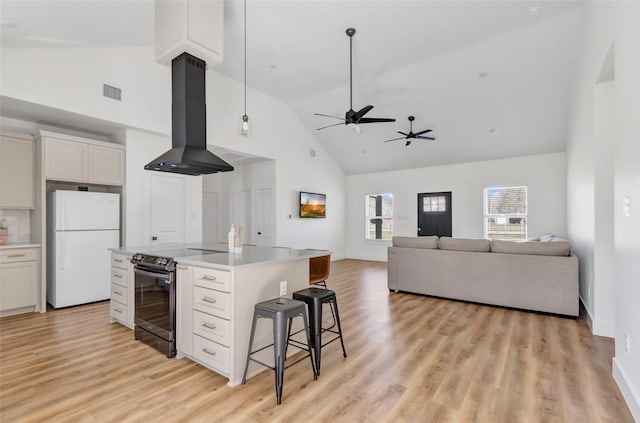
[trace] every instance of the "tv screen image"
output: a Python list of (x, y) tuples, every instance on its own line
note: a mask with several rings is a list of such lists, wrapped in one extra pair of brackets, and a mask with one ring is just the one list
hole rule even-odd
[(304, 192), (300, 192), (300, 214), (299, 212), (301, 218), (326, 218), (326, 194), (321, 194)]

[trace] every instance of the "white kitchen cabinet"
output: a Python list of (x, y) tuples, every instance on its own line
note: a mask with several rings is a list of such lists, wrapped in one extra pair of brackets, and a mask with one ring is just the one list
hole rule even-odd
[(38, 267), (39, 257), (37, 248), (13, 248), (0, 250), (0, 316), (36, 311), (38, 288)]
[(115, 144), (78, 137), (53, 133), (46, 131), (41, 131), (41, 139), (44, 147), (44, 173), (45, 179), (70, 182), (91, 183), (105, 185), (124, 185), (125, 150), (123, 146)]
[(89, 169), (88, 181), (99, 184), (114, 185), (124, 185), (124, 150), (120, 148), (116, 148), (96, 145), (89, 145), (89, 162), (88, 171)]
[(132, 257), (112, 252), (111, 261), (111, 288), (110, 311), (111, 321), (120, 323), (132, 329), (134, 328), (135, 301), (134, 294), (134, 277), (133, 266), (130, 261)]
[(214, 66), (222, 62), (223, 58), (224, 2), (220, 0), (212, 0), (208, 1), (196, 0), (175, 1), (169, 0), (157, 0), (155, 4), (156, 22), (156, 40), (155, 45), (157, 62), (170, 66), (173, 59), (184, 52), (188, 53), (206, 62), (208, 66)]
[(30, 209), (34, 209), (34, 145), (33, 138), (28, 135), (3, 133), (0, 136), (0, 208)]

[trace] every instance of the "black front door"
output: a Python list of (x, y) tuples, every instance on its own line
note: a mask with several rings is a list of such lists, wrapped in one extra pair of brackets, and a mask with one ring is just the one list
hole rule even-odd
[(439, 192), (437, 193), (422, 193), (418, 194), (418, 228), (417, 232), (418, 236), (429, 236), (434, 235), (452, 237), (452, 221), (451, 192)]

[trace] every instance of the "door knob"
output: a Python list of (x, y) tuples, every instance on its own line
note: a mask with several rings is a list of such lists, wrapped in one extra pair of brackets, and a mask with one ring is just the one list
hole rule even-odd
[(151, 240), (154, 241), (156, 241), (158, 239), (157, 236), (152, 236)]
[(261, 235), (261, 232), (257, 232), (258, 235)]

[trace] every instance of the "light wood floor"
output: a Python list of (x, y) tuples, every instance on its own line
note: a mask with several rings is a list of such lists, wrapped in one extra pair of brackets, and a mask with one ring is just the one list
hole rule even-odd
[(612, 340), (591, 335), (584, 321), (400, 293), (390, 294), (386, 287), (386, 263), (346, 260), (333, 263), (329, 287), (337, 292), (348, 357), (343, 359), (338, 342), (325, 347), (322, 354), (322, 375), (314, 382), (307, 360), (286, 370), (282, 405), (276, 407), (273, 372), (267, 371), (249, 380), (245, 386), (227, 388), (226, 379), (188, 360), (166, 359), (162, 354), (134, 340), (132, 332), (121, 325), (109, 323), (108, 302), (48, 312), (0, 319), (0, 421), (5, 422), (153, 422), (201, 421), (206, 422), (407, 422), (633, 422), (632, 418), (611, 375)]

